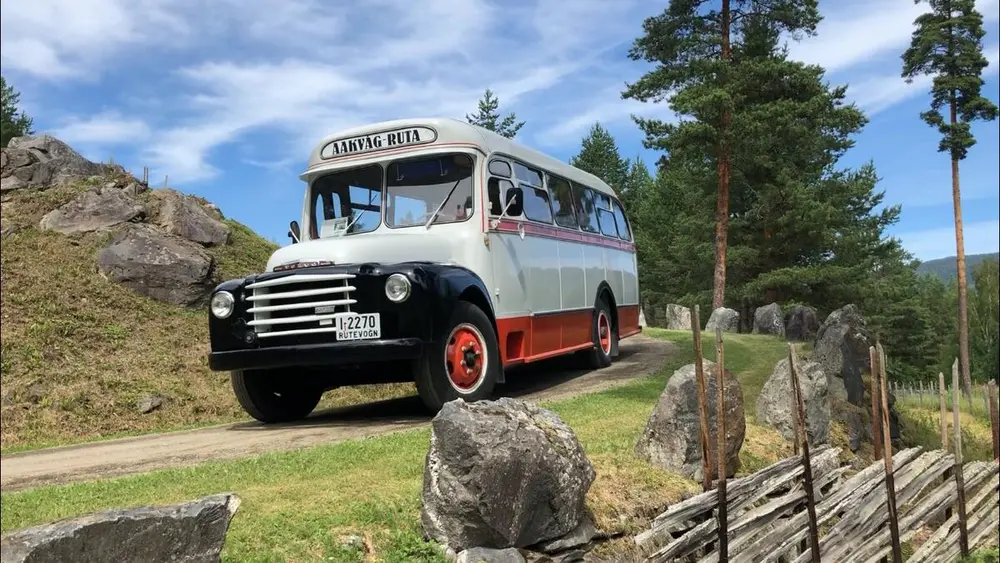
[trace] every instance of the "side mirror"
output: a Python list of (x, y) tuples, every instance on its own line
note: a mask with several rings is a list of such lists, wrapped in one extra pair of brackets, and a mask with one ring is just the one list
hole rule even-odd
[(510, 216), (520, 216), (523, 212), (523, 190), (519, 187), (511, 187), (506, 190), (505, 199), (504, 214)]
[(290, 230), (287, 235), (292, 238), (293, 244), (301, 241), (300, 232), (300, 228), (298, 223), (295, 219), (290, 222)]

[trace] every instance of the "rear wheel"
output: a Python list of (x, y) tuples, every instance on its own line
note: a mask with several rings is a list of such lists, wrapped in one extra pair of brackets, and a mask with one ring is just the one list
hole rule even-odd
[(239, 403), (248, 414), (259, 421), (267, 423), (287, 422), (302, 419), (309, 415), (318, 403), (324, 390), (310, 381), (298, 381), (279, 370), (242, 370), (231, 372), (231, 383)]
[(422, 358), (417, 361), (415, 372), (416, 385), (421, 399), (430, 410), (437, 412), (444, 403), (457, 399), (473, 402), (491, 397), (502, 368), (496, 336), (492, 323), (483, 311), (471, 303), (459, 301), (453, 311), (446, 329), (439, 339), (426, 348)]
[(593, 319), (592, 335), (594, 347), (587, 352), (588, 365), (593, 368), (597, 369), (610, 366), (614, 357), (618, 356), (618, 332), (612, 317), (610, 307), (603, 297), (599, 297), (596, 304)]

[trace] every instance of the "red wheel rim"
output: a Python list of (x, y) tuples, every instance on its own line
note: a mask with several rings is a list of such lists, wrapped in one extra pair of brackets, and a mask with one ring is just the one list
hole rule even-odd
[(598, 331), (599, 341), (601, 349), (606, 355), (610, 355), (611, 351), (611, 328), (608, 318), (603, 311), (598, 314)]
[(455, 328), (450, 334), (446, 344), (445, 355), (445, 366), (452, 386), (457, 390), (464, 393), (468, 393), (475, 390), (481, 383), (487, 368), (489, 359), (482, 334), (476, 327), (470, 324), (463, 323)]

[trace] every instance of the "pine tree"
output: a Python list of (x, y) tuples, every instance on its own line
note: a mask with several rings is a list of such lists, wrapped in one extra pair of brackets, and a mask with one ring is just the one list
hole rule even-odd
[(975, 283), (970, 298), (970, 352), (971, 368), (978, 381), (985, 382), (991, 379), (997, 380), (1000, 376), (1000, 304), (997, 297), (1000, 293), (1000, 263), (996, 260), (985, 260), (974, 267), (972, 275)]
[(668, 149), (666, 140), (678, 132), (709, 141), (713, 151), (707, 155), (715, 166), (717, 182), (714, 237), (715, 265), (713, 276), (713, 307), (721, 307), (725, 303), (727, 244), (730, 214), (730, 177), (733, 160), (733, 123), (741, 106), (732, 90), (741, 70), (740, 61), (733, 56), (743, 39), (747, 23), (764, 21), (777, 32), (785, 31), (795, 35), (801, 32), (813, 33), (820, 19), (816, 0), (721, 0), (721, 10), (711, 9), (709, 0), (672, 0), (665, 12), (644, 21), (644, 35), (636, 40), (629, 53), (631, 59), (657, 63), (657, 67), (623, 91), (623, 97), (647, 101), (663, 101), (673, 92), (670, 102), (671, 109), (687, 119), (675, 125), (649, 119), (635, 119), (646, 135), (645, 145), (650, 148)]
[(629, 174), (629, 162), (621, 157), (616, 141), (610, 133), (598, 123), (595, 123), (581, 142), (581, 151), (569, 161), (571, 165), (593, 174), (604, 181), (617, 191), (627, 190), (626, 186)]
[[(930, 110), (921, 113), (921, 118), (929, 125), (938, 129), (942, 136), (938, 151), (949, 153), (951, 161), (953, 205), (957, 255), (959, 363), (966, 395), (971, 397), (971, 377), (969, 355), (968, 303), (959, 173), (959, 161), (964, 159), (975, 142), (971, 129), (971, 122), (978, 120), (991, 121), (997, 118), (998, 107), (980, 94), (984, 81), (981, 74), (989, 63), (982, 53), (982, 40), (985, 35), (982, 16), (975, 8), (975, 0), (926, 0), (931, 10), (916, 19), (910, 47), (902, 54), (903, 66), (902, 75), (909, 83), (917, 76), (933, 76)], [(947, 120), (941, 113), (945, 108), (948, 113)]]
[(499, 112), (499, 100), (490, 89), (486, 89), (483, 98), (479, 100), (477, 113), (472, 115), (467, 114), (466, 118), (469, 123), (483, 127), (507, 138), (514, 138), (525, 122), (517, 121), (516, 114), (510, 113), (501, 120)]
[(20, 94), (14, 90), (12, 86), (8, 86), (5, 79), (0, 75), (0, 146), (7, 147), (10, 140), (16, 137), (34, 134), (31, 128), (33, 120), (18, 108)]

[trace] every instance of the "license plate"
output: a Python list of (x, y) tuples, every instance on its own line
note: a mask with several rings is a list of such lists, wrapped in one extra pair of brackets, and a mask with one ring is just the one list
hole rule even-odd
[(365, 313), (354, 315), (337, 317), (335, 326), (336, 328), (336, 337), (338, 341), (374, 339), (380, 338), (380, 313)]

